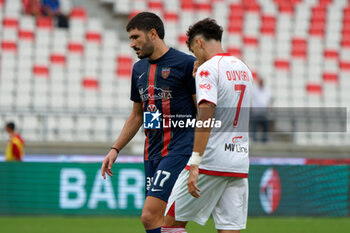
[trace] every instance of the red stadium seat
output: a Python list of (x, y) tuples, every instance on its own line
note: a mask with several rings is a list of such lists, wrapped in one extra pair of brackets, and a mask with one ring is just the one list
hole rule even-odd
[(47, 77), (49, 76), (49, 71), (48, 67), (39, 65), (34, 65), (33, 70), (34, 75), (38, 76), (42, 76)]
[(249, 46), (258, 46), (258, 39), (254, 37), (248, 36), (244, 36), (243, 40), (244, 44), (244, 45)]
[(309, 34), (314, 36), (318, 36), (323, 37), (324, 35), (324, 31), (326, 24), (326, 19), (327, 15), (326, 8), (324, 7), (317, 6), (312, 8), (312, 12), (311, 23), (309, 30)]
[(243, 20), (242, 18), (238, 18), (236, 19), (230, 20), (228, 28), (229, 33), (236, 33), (240, 34), (242, 33), (243, 25)]
[(312, 8), (312, 18), (315, 19), (325, 19), (327, 15), (327, 8), (320, 6), (316, 6)]
[(17, 50), (17, 46), (16, 42), (10, 41), (2, 41), (1, 46), (3, 51), (5, 51), (16, 52)]
[(82, 80), (82, 84), (84, 88), (85, 89), (94, 90), (98, 90), (99, 88), (99, 83), (97, 79), (95, 78), (85, 78)]
[(119, 56), (117, 59), (117, 63), (120, 65), (132, 65), (133, 60), (132, 59), (131, 57), (127, 56)]
[(291, 4), (287, 2), (279, 4), (278, 8), (280, 13), (289, 14), (294, 14), (294, 6)]
[(338, 51), (337, 50), (333, 50), (327, 49), (325, 50), (324, 51), (324, 57), (327, 59), (338, 59), (339, 57)]
[(210, 13), (212, 11), (212, 7), (210, 3), (196, 3), (195, 5), (195, 9), (199, 11), (204, 11)]
[(309, 33), (310, 35), (323, 37), (324, 35), (324, 28), (312, 28), (314, 27), (310, 28)]
[(288, 70), (290, 69), (290, 65), (288, 60), (280, 59), (276, 59), (274, 65), (275, 63), (275, 68), (277, 69), (284, 70)]
[(51, 18), (47, 17), (41, 17), (37, 18), (37, 23), (36, 23), (38, 28), (41, 29), (53, 29), (53, 22)]
[(324, 7), (326, 7), (331, 4), (333, 0), (319, 0), (319, 6)]
[(117, 69), (117, 73), (116, 73), (118, 77), (127, 78), (131, 78), (131, 74), (132, 74), (131, 70), (127, 69)]
[(274, 35), (275, 33), (276, 20), (274, 16), (270, 15), (263, 15), (262, 17), (262, 21), (260, 29), (261, 34), (269, 34)]
[(88, 42), (92, 42), (101, 43), (101, 34), (97, 32), (87, 32), (86, 35), (86, 39)]
[(78, 53), (82, 54), (84, 52), (84, 48), (82, 44), (78, 43), (74, 43), (72, 42), (68, 44), (68, 48), (69, 52), (74, 53)]
[(191, 0), (181, 0), (181, 6), (182, 10), (188, 10), (193, 11), (195, 9), (195, 5), (193, 1)]
[(180, 35), (179, 34), (178, 41), (181, 45), (182, 44), (186, 44), (187, 36), (184, 34)]
[(18, 22), (17, 18), (13, 18), (7, 17), (5, 19), (4, 17), (2, 23), (4, 28), (17, 28), (18, 26)]
[(292, 56), (295, 57), (302, 58), (306, 58), (307, 47), (307, 43), (305, 39), (301, 38), (294, 38), (292, 41)]
[(173, 21), (177, 22), (179, 19), (178, 14), (173, 12), (166, 12), (165, 11), (164, 16), (165, 21)]
[(56, 64), (65, 65), (66, 63), (66, 59), (64, 55), (60, 54), (51, 54), (50, 59), (50, 60), (52, 64)]
[(242, 17), (244, 14), (244, 7), (242, 5), (238, 4), (231, 4), (230, 7), (230, 22), (231, 20), (232, 15), (234, 17)]
[(323, 76), (323, 81), (326, 82), (333, 82), (338, 83), (338, 75), (335, 73), (324, 73)]
[(152, 11), (162, 11), (163, 9), (163, 3), (160, 1), (152, 1), (152, 0), (148, 2), (148, 6), (151, 12)]
[(242, 32), (244, 20), (243, 14), (244, 16), (244, 9), (242, 5), (232, 4), (230, 6), (230, 11), (228, 29), (229, 33), (236, 33), (241, 34)]
[(33, 41), (34, 39), (34, 33), (32, 31), (26, 30), (19, 30), (18, 32), (18, 36), (20, 40), (28, 40)]
[(249, 12), (260, 12), (260, 5), (254, 0), (253, 1), (251, 0), (249, 1), (243, 1), (244, 9)]
[(241, 52), (240, 48), (234, 47), (228, 47), (227, 50), (228, 53), (232, 54), (232, 55), (237, 57), (241, 57)]
[(309, 95), (310, 94), (314, 94), (321, 95), (322, 93), (322, 86), (320, 84), (310, 83), (308, 85), (307, 83), (306, 89)]
[(131, 57), (127, 56), (120, 56), (118, 57), (117, 58), (118, 67), (116, 71), (116, 72), (119, 77), (125, 77), (130, 78), (131, 76), (132, 67), (133, 61)]
[(71, 12), (70, 17), (76, 19), (80, 19), (85, 20), (87, 18), (87, 14), (86, 13), (85, 8), (81, 7), (74, 7)]
[(344, 47), (345, 47), (349, 48), (350, 46), (350, 42), (349, 38), (347, 38), (345, 37), (344, 39), (344, 36), (341, 42), (341, 46)]
[(339, 68), (342, 70), (350, 71), (350, 61), (345, 62), (343, 61), (339, 63)]

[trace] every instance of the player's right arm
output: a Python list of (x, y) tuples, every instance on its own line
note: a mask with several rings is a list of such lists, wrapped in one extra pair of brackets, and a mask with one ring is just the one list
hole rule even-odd
[[(128, 118), (124, 124), (122, 131), (120, 135), (114, 144), (113, 147), (117, 148), (120, 150), (124, 148), (127, 144), (135, 135), (141, 126), (143, 121), (143, 112), (142, 103), (136, 102), (134, 102), (132, 111)], [(113, 176), (113, 172), (111, 171), (113, 163), (114, 163), (117, 158), (118, 154), (118, 153), (115, 149), (111, 149), (104, 159), (101, 170), (101, 174), (104, 178), (105, 180), (106, 176), (106, 172), (109, 176)]]

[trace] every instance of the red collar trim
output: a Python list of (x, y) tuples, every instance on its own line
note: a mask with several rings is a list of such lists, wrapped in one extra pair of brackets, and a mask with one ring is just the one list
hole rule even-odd
[(219, 53), (214, 56), (231, 56), (231, 54), (229, 53)]

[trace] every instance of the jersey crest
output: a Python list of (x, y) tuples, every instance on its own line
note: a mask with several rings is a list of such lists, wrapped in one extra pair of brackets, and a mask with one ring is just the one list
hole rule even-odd
[(170, 72), (171, 68), (169, 67), (167, 68), (162, 68), (161, 73), (163, 78), (166, 79), (170, 74)]

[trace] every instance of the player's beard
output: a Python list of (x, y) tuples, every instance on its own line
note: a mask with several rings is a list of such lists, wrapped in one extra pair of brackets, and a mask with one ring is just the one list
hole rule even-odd
[(150, 38), (146, 37), (146, 41), (144, 45), (140, 50), (141, 52), (138, 56), (139, 59), (147, 58), (151, 56), (152, 55), (154, 51), (154, 47), (152, 43), (149, 39)]

